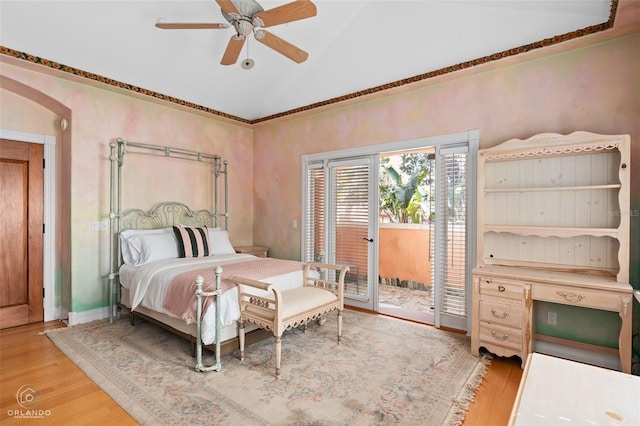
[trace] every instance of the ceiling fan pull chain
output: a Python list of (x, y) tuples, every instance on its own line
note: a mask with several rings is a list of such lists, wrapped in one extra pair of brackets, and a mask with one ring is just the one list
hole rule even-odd
[(245, 60), (241, 62), (241, 67), (246, 70), (253, 68), (255, 61), (249, 57), (249, 46), (250, 42), (249, 37), (246, 37), (246, 50), (247, 56)]

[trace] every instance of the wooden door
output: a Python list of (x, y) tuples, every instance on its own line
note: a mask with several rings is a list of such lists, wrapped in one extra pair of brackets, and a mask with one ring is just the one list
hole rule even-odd
[(43, 145), (12, 141), (1, 139), (0, 144), (0, 329), (29, 323), (43, 321), (43, 210)]

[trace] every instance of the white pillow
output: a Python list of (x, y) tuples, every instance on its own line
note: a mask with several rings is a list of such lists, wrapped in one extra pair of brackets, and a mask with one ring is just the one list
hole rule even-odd
[(209, 229), (209, 239), (211, 246), (211, 251), (212, 255), (235, 254), (236, 252), (229, 240), (228, 232), (225, 230), (219, 229)]
[(159, 234), (169, 234), (173, 235), (173, 228), (162, 228), (160, 229), (133, 229), (122, 231), (119, 236), (122, 256), (124, 263), (129, 264), (139, 264), (139, 258), (142, 251), (142, 242), (139, 238), (134, 240), (133, 237), (137, 236)]
[(150, 234), (142, 234), (134, 236), (130, 238), (131, 245), (136, 251), (139, 246), (140, 250), (136, 252), (136, 260), (133, 264), (137, 266), (154, 261), (178, 258), (179, 256), (177, 239), (175, 235), (171, 233), (154, 233)]

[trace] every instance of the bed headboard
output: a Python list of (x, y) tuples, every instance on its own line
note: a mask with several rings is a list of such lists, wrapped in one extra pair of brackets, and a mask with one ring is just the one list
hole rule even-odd
[(120, 218), (120, 230), (137, 229), (156, 229), (170, 227), (176, 225), (180, 225), (200, 227), (216, 227), (216, 218), (213, 212), (206, 210), (193, 210), (184, 204), (179, 202), (163, 202), (157, 204), (147, 211), (139, 209), (131, 209), (123, 211)]

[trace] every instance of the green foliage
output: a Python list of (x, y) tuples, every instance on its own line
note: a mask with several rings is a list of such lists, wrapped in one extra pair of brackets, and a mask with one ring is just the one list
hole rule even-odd
[(392, 223), (423, 223), (428, 219), (428, 215), (423, 207), (424, 202), (428, 200), (428, 195), (427, 191), (430, 180), (431, 168), (426, 154), (415, 154), (401, 154), (400, 172), (393, 166), (389, 164), (389, 158), (384, 158), (381, 164), (380, 184), (380, 213), (388, 216)]

